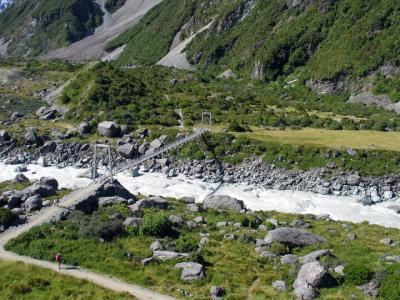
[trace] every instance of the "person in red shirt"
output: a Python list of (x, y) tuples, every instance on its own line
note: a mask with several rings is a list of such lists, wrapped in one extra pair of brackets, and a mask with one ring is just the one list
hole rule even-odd
[(55, 254), (55, 259), (58, 264), (59, 270), (61, 269), (61, 263), (62, 257), (60, 253), (56, 253), (58, 254)]

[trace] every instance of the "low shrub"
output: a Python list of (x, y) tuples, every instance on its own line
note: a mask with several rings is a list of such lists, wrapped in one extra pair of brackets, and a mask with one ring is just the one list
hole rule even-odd
[(352, 264), (347, 265), (344, 270), (345, 276), (345, 281), (352, 284), (356, 285), (360, 285), (365, 283), (369, 281), (372, 277), (373, 273), (371, 269), (364, 265), (356, 263), (352, 263)]
[(287, 253), (288, 252), (288, 248), (284, 244), (277, 242), (273, 242), (270, 247), (271, 252), (277, 255), (282, 255)]
[(163, 213), (161, 212), (156, 212), (158, 213), (146, 214), (143, 219), (143, 223), (140, 229), (140, 233), (143, 235), (147, 235), (159, 237), (164, 237), (170, 235), (172, 231), (171, 225), (169, 221), (167, 216)]

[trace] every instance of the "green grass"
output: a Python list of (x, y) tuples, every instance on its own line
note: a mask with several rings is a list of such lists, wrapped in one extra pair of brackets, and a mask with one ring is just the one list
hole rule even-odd
[(332, 149), (340, 149), (342, 150), (348, 147), (356, 149), (370, 149), (379, 150), (400, 151), (399, 145), (400, 137), (400, 132), (394, 132), (360, 131), (348, 131), (350, 130), (337, 131), (318, 129), (286, 130), (270, 130), (258, 129), (253, 127), (251, 132), (237, 134), (262, 141), (266, 143), (270, 142), (297, 145), (311, 145), (328, 147)]
[(19, 263), (0, 261), (0, 271), (2, 275), (0, 279), (0, 298), (13, 300), (20, 299), (27, 299), (31, 300), (38, 299), (72, 299), (81, 300), (98, 299), (107, 300), (116, 299), (120, 300), (127, 299), (135, 299), (127, 294), (115, 293), (95, 285), (84, 280), (80, 280), (67, 276), (58, 274), (52, 271), (18, 262)]
[[(154, 237), (138, 235), (131, 233), (120, 236), (108, 243), (101, 243), (96, 236), (82, 236), (81, 231), (83, 224), (87, 225), (86, 221), (80, 224), (81, 218), (75, 216), (54, 226), (44, 225), (33, 229), (5, 245), (8, 250), (40, 259), (51, 260), (55, 251), (61, 251), (67, 264), (82, 266), (103, 273), (115, 276), (179, 298), (184, 298), (176, 289), (181, 288), (193, 294), (194, 299), (208, 299), (210, 286), (222, 284), (227, 292), (227, 299), (242, 299), (248, 297), (252, 299), (292, 299), (290, 293), (277, 294), (271, 287), (272, 281), (282, 279), (293, 282), (296, 272), (289, 267), (280, 265), (279, 260), (271, 262), (259, 257), (254, 250), (255, 244), (246, 242), (246, 237), (263, 238), (267, 232), (253, 230), (248, 227), (237, 228), (233, 227), (222, 228), (227, 232), (232, 232), (239, 238), (235, 241), (222, 240), (223, 233), (214, 225), (219, 221), (229, 221), (246, 223), (243, 215), (231, 212), (219, 213), (211, 210), (200, 213), (192, 213), (186, 210), (184, 205), (170, 198), (170, 209), (165, 214), (181, 215), (185, 220), (191, 220), (197, 216), (204, 216), (208, 225), (191, 230), (185, 228), (179, 229), (180, 235), (174, 238), (166, 237), (161, 239), (162, 244), (179, 251), (190, 251), (200, 240), (200, 232), (210, 232), (210, 241), (204, 248), (202, 253), (206, 262), (206, 278), (200, 282), (188, 283), (180, 280), (180, 271), (174, 268), (176, 261), (153, 263), (144, 267), (140, 265), (140, 260), (151, 255), (149, 247)], [(272, 217), (284, 222), (289, 222), (301, 218), (312, 224), (311, 231), (328, 239), (328, 244), (315, 247), (297, 248), (293, 249), (294, 254), (303, 255), (317, 249), (331, 249), (335, 258), (324, 262), (329, 265), (341, 263), (346, 264), (363, 264), (375, 272), (400, 270), (398, 265), (387, 266), (382, 258), (388, 253), (399, 255), (399, 250), (378, 243), (383, 237), (390, 237), (400, 241), (400, 231), (364, 223), (357, 224), (329, 221), (317, 221), (310, 217), (272, 212), (258, 212), (252, 214), (258, 216), (263, 220)], [(349, 299), (353, 293), (360, 299), (368, 299), (352, 284), (345, 281), (339, 287), (328, 289), (322, 289), (320, 299)], [(108, 216), (118, 211), (126, 216), (131, 214), (119, 205), (116, 209), (109, 208), (103, 209), (91, 216), (84, 217), (93, 220), (100, 218), (107, 220)], [(347, 223), (358, 238), (354, 241), (347, 238), (348, 233), (341, 224)], [(154, 210), (146, 210), (145, 215), (154, 214)], [(385, 275), (381, 280), (385, 283)]]

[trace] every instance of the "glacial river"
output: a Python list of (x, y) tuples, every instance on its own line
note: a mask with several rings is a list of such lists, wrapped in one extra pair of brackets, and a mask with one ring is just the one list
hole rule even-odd
[[(400, 215), (385, 207), (392, 205), (400, 204), (400, 200), (381, 203), (373, 206), (367, 207), (356, 202), (360, 197), (328, 196), (320, 195), (309, 192), (269, 190), (243, 184), (224, 184), (206, 183), (199, 180), (190, 179), (182, 175), (172, 178), (167, 178), (159, 173), (145, 173), (138, 177), (133, 178), (126, 174), (117, 174), (117, 178), (132, 194), (157, 195), (167, 197), (177, 197), (190, 196), (195, 197), (197, 202), (202, 202), (205, 197), (212, 193), (219, 195), (229, 195), (244, 201), (247, 207), (252, 210), (274, 210), (287, 213), (312, 214), (329, 214), (332, 219), (337, 220), (355, 222), (361, 222), (365, 221), (387, 227), (400, 228)], [(61, 188), (75, 189), (90, 184), (91, 180), (77, 177), (85, 170), (68, 167), (62, 169), (55, 167), (44, 168), (37, 165), (28, 165), (28, 171), (24, 173), (29, 179), (38, 179), (44, 176), (51, 176), (57, 179)], [(0, 182), (13, 179), (17, 173), (14, 166), (6, 165), (0, 162)]]

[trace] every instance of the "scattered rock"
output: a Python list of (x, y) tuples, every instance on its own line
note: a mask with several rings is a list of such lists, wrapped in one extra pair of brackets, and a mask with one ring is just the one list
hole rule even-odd
[(141, 226), (142, 222), (142, 219), (134, 217), (129, 217), (123, 222), (123, 226), (127, 229), (130, 227), (137, 229)]
[(190, 255), (187, 253), (181, 253), (170, 251), (159, 251), (159, 250), (153, 252), (153, 256), (154, 258), (159, 260), (164, 261), (175, 259), (184, 258), (186, 258)]
[(378, 242), (381, 244), (388, 245), (386, 246), (391, 246), (394, 242), (395, 241), (390, 238), (385, 238), (383, 239), (382, 239)]
[(28, 182), (29, 180), (24, 174), (20, 173), (19, 175), (18, 173), (12, 181), (14, 183), (21, 183)]
[(279, 292), (283, 292), (287, 291), (287, 289), (286, 282), (281, 280), (277, 280), (273, 282), (272, 281), (272, 286), (275, 290)]
[(212, 286), (210, 289), (210, 293), (211, 297), (222, 297), (225, 293), (224, 288), (219, 286)]
[(386, 262), (389, 262), (400, 263), (400, 256), (388, 256), (385, 258)]
[(265, 240), (268, 244), (272, 244), (273, 242), (277, 242), (281, 243), (290, 247), (300, 247), (314, 245), (327, 242), (324, 238), (317, 236), (303, 229), (282, 227), (283, 228), (278, 228), (269, 232), (265, 238)]
[(160, 241), (157, 240), (153, 242), (150, 246), (150, 250), (154, 251), (153, 252), (155, 251), (162, 250), (162, 246), (160, 242)]
[(358, 287), (358, 289), (362, 291), (365, 294), (373, 298), (377, 298), (379, 295), (379, 282), (375, 281), (372, 281), (364, 285)]
[(288, 265), (290, 265), (298, 263), (298, 257), (296, 255), (290, 254), (288, 254), (281, 257), (281, 264)]
[(178, 226), (182, 226), (184, 222), (183, 218), (179, 216), (172, 215), (171, 214), (168, 218), (172, 225)]
[(322, 257), (330, 256), (330, 250), (322, 249), (323, 250), (318, 250), (310, 253), (306, 255), (301, 259), (303, 263), (308, 263), (310, 262), (317, 261)]
[(99, 205), (100, 207), (109, 206), (117, 204), (127, 204), (128, 200), (125, 200), (127, 199), (116, 196), (112, 196), (114, 197), (100, 197), (98, 200)]
[(145, 208), (150, 208), (167, 209), (168, 207), (168, 201), (159, 197), (150, 197), (139, 201), (128, 207), (130, 208), (132, 212), (137, 212)]
[(33, 211), (40, 210), (42, 206), (42, 200), (40, 196), (37, 195), (29, 197), (25, 202), (24, 201), (23, 207), (27, 212), (31, 212)]
[(223, 195), (213, 195), (215, 196), (210, 196), (205, 198), (203, 203), (203, 207), (207, 209), (224, 209), (240, 211), (246, 208), (242, 200), (239, 200), (235, 198), (229, 196)]
[(124, 158), (129, 159), (133, 158), (136, 154), (136, 150), (134, 145), (129, 143), (118, 147), (117, 150), (118, 153)]
[(121, 130), (120, 126), (116, 123), (112, 121), (105, 121), (98, 124), (98, 131), (100, 135), (111, 138), (120, 137), (121, 135)]
[(180, 201), (185, 203), (188, 204), (194, 204), (195, 202), (195, 198), (193, 197), (183, 197), (179, 199)]
[(175, 268), (182, 269), (181, 278), (182, 280), (186, 281), (199, 280), (204, 279), (204, 266), (198, 263), (190, 262), (183, 262), (175, 265)]

